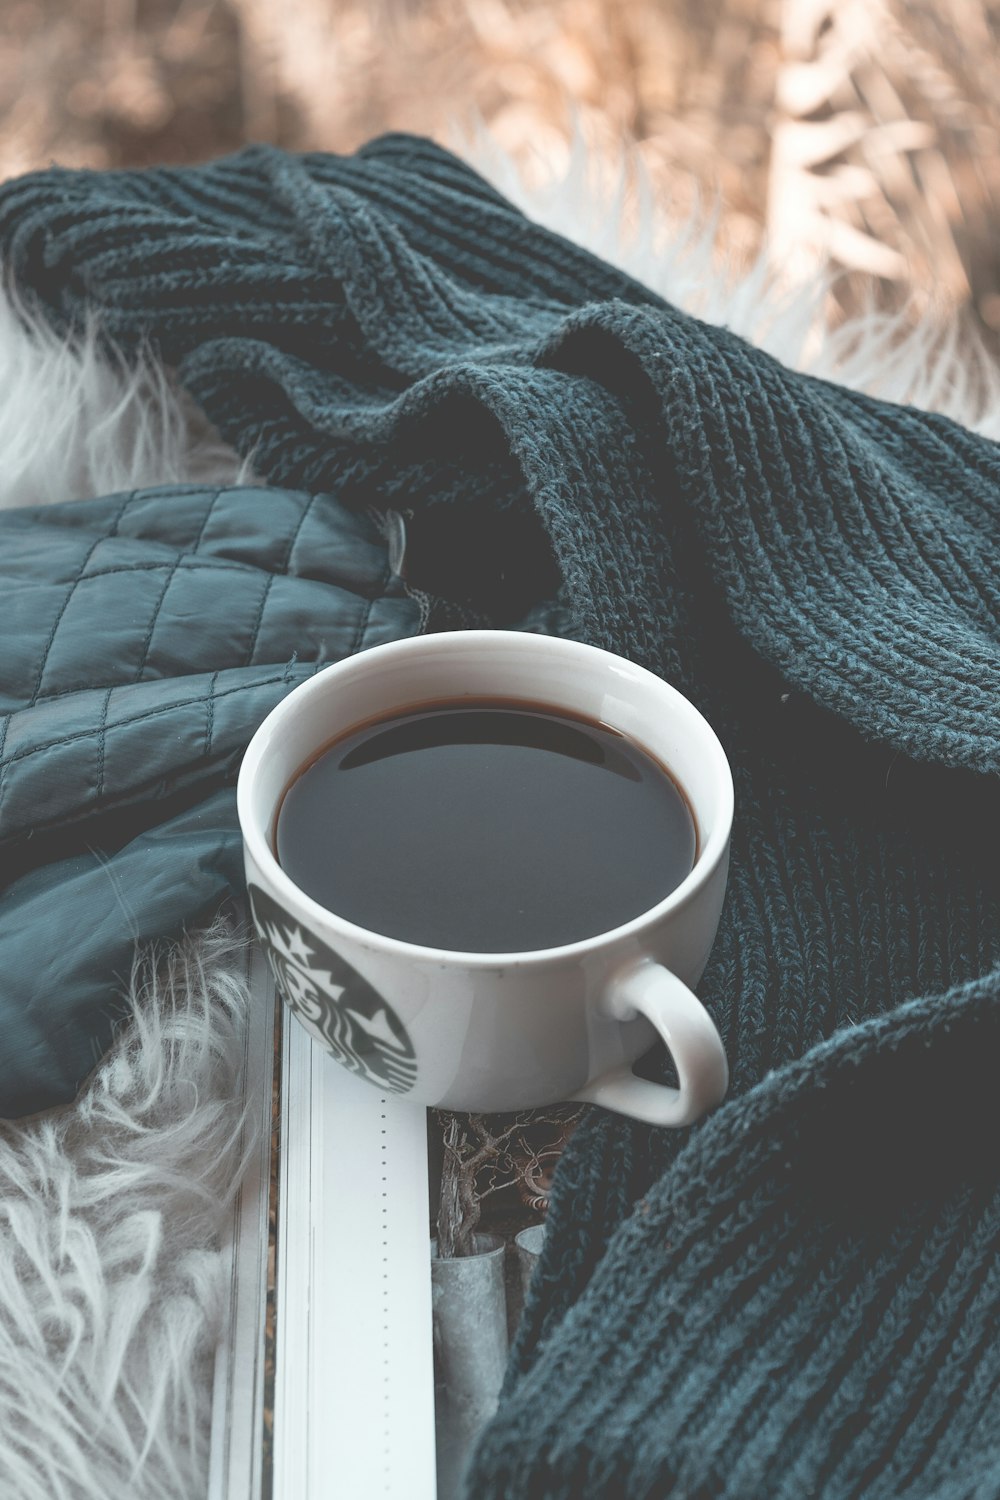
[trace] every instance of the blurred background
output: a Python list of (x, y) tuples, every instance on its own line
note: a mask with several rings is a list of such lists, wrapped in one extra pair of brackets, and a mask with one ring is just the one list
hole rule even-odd
[(842, 312), (871, 297), (884, 306), (962, 315), (996, 347), (1000, 330), (1000, 0), (538, 0), (3, 0), (0, 34), (0, 174), (7, 176), (52, 162), (103, 167), (199, 160), (254, 140), (344, 152), (384, 129), (417, 130), (454, 145), (455, 131), (482, 123), (536, 185), (565, 173), (574, 141), (585, 143), (591, 162), (638, 167), (671, 217), (717, 211), (719, 253), (738, 267), (751, 261), (766, 238), (774, 258), (801, 280), (813, 275), (824, 252), (841, 271), (836, 302)]

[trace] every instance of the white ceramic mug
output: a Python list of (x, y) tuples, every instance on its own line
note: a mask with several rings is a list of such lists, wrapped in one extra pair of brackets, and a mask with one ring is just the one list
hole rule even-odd
[[(311, 1035), (340, 1062), (376, 1085), (429, 1105), (465, 1110), (508, 1111), (571, 1099), (591, 1101), (654, 1124), (684, 1126), (721, 1101), (729, 1082), (726, 1058), (716, 1027), (692, 990), (704, 969), (717, 929), (725, 889), (733, 805), (733, 782), (725, 753), (707, 721), (681, 694), (651, 673), (615, 655), (573, 641), (514, 631), (477, 630), (435, 634), (378, 646), (321, 671), (291, 692), (264, 720), (248, 747), (239, 776), (238, 803), (253, 919), (284, 998)], [(359, 927), (317, 903), (295, 885), (274, 858), (274, 831), (283, 793), (302, 767), (326, 745), (366, 721), (412, 710), (431, 701), (504, 698), (572, 712), (617, 728), (669, 768), (688, 796), (698, 830), (698, 854), (692, 871), (667, 897), (626, 924), (570, 945), (523, 953), (486, 954), (423, 947)], [(638, 1078), (631, 1066), (660, 1037), (676, 1064), (677, 1088)]]

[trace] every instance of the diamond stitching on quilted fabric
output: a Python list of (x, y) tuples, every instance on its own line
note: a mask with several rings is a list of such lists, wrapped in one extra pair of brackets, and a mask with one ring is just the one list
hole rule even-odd
[(6, 764), (3, 759), (3, 752), (11, 722), (13, 718), (13, 713), (7, 713), (0, 729), (0, 808), (2, 808), (3, 800), (3, 792)]
[(98, 754), (98, 773), (95, 800), (100, 801), (104, 794), (105, 776), (105, 761), (107, 737), (107, 720), (113, 689), (109, 687), (104, 697), (99, 727), (100, 731)]
[(261, 570), (249, 564), (229, 559), (209, 559), (183, 555), (179, 561), (147, 562), (139, 562), (115, 565), (107, 568), (96, 569), (88, 573), (83, 581), (126, 573), (152, 572), (168, 570), (179, 566), (192, 570), (219, 571), (228, 573), (234, 570), (256, 574)]
[(197, 535), (190, 550), (196, 553), (200, 547), (209, 523), (220, 497), (224, 492), (223, 488), (217, 488), (210, 498), (207, 508)]
[(204, 753), (206, 759), (210, 756), (213, 736), (216, 693), (216, 686), (219, 673), (215, 672), (212, 676), (209, 686), (207, 697), (206, 727)]
[[(81, 580), (82, 575), (79, 571), (68, 587), (64, 601), (54, 620), (50, 634), (43, 649), (42, 657), (36, 681), (27, 705), (31, 707), (37, 702), (50, 656), (60, 624)], [(103, 538), (98, 536), (93, 543), (84, 562), (84, 566)]]
[(56, 616), (44, 648), (41, 662), (35, 684), (27, 706), (33, 706), (38, 700), (51, 652), (61, 623), (79, 584), (84, 576), (87, 566), (98, 547), (107, 535), (116, 536), (118, 527), (127, 507), (135, 497), (136, 491), (132, 491), (124, 498), (114, 519), (110, 533), (100, 533), (95, 537), (84, 558), (68, 590), (62, 605)]
[[(77, 744), (88, 765), (74, 810), (116, 800), (121, 776), (131, 788), (141, 768), (134, 764), (131, 726), (176, 712), (184, 734), (202, 742), (206, 759), (216, 754), (224, 724), (227, 750), (234, 710), (239, 718), (242, 696), (226, 712), (220, 700), (247, 692), (273, 693), (276, 684), (290, 686), (334, 657), (359, 649), (378, 611), (376, 597), (389, 572), (385, 556), (364, 553), (360, 563), (351, 549), (352, 538), (369, 545), (355, 524), (339, 528), (337, 502), (331, 506), (331, 547), (326, 547), (326, 511), (315, 540), (308, 524), (331, 497), (325, 493), (276, 492), (286, 504), (273, 506), (267, 488), (168, 486), (114, 497), (84, 523), (58, 529), (65, 540), (59, 578), (49, 578), (34, 630), (36, 659), (18, 672), (15, 710), (0, 712), (0, 792), (6, 826), (13, 814), (20, 830), (20, 807), (48, 751), (65, 757)], [(169, 616), (196, 621), (199, 597), (214, 595), (216, 577), (221, 588), (226, 579), (241, 601), (238, 622), (227, 615), (221, 635), (247, 643), (231, 663), (171, 656), (168, 666), (177, 700), (152, 706), (140, 696), (160, 658)], [(94, 655), (87, 646), (93, 601), (102, 602), (102, 580), (112, 574), (141, 575), (108, 595), (123, 605), (116, 622), (123, 646), (120, 657)], [(329, 589), (331, 640), (316, 641), (320, 660), (300, 664), (296, 648), (296, 619), (309, 607), (308, 588)], [(126, 517), (154, 493), (172, 494), (178, 488), (196, 492), (177, 525), (149, 526), (142, 516), (133, 528)], [(266, 550), (253, 527), (246, 533), (240, 503), (247, 494), (264, 510)], [(304, 598), (285, 588), (300, 544), (309, 552)], [(56, 712), (48, 719), (46, 705), (83, 694), (93, 694), (77, 714)], [(200, 570), (210, 571), (191, 583), (193, 603), (181, 598), (181, 574)], [(344, 547), (348, 581), (338, 582), (340, 545)], [(313, 539), (322, 576), (310, 580)], [(231, 535), (237, 555), (213, 554)], [(228, 669), (256, 680), (234, 683)], [(265, 640), (270, 660), (256, 661)], [(80, 586), (95, 579), (93, 592)]]
[(246, 665), (252, 666), (263, 621), (267, 602), (276, 574), (270, 572), (265, 580), (259, 605), (252, 629), (250, 642), (246, 658)]
[[(7, 767), (40, 753), (99, 733), (100, 726), (83, 727), (75, 732), (40, 744), (29, 746), (7, 758), (2, 764)], [(107, 728), (108, 733), (148, 719), (196, 705), (204, 701), (206, 693), (199, 693), (192, 697), (145, 710), (118, 721)], [(214, 695), (217, 701), (236, 693), (266, 686), (283, 681), (288, 681), (293, 664), (289, 663), (280, 673), (247, 683), (239, 683)], [(314, 670), (318, 668), (318, 664), (309, 664)]]
[(141, 682), (149, 655), (156, 625), (166, 600), (171, 583), (182, 565), (183, 559), (179, 556), (170, 567), (158, 599), (154, 605), (151, 619), (141, 652), (134, 679), (136, 683)]
[(285, 574), (289, 574), (295, 547), (314, 505), (319, 498), (322, 491), (318, 491), (310, 496), (292, 533), (285, 553), (280, 571)]
[(363, 602), (358, 624), (349, 649), (349, 655), (353, 655), (360, 649), (374, 605), (374, 598)]

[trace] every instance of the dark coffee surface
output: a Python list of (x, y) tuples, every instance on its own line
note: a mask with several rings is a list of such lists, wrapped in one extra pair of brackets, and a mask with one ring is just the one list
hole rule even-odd
[(696, 847), (695, 826), (685, 798), (664, 768), (622, 734), (588, 721), (513, 706), (435, 706), (366, 726), (329, 746), (292, 783), (280, 808), (277, 827), (277, 859), (296, 884), (328, 909), (365, 928), (411, 942), (458, 951), (513, 952), (563, 945), (607, 931), (649, 909), (679, 884), (692, 868)]

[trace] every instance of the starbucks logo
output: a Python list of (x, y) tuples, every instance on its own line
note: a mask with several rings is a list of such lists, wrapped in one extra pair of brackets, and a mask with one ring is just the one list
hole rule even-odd
[(277, 985), (288, 1005), (342, 1065), (382, 1088), (402, 1095), (411, 1089), (416, 1077), (415, 1053), (407, 1033), (386, 1000), (340, 956), (310, 933), (268, 894), (254, 885), (249, 885), (249, 896), (261, 943)]

